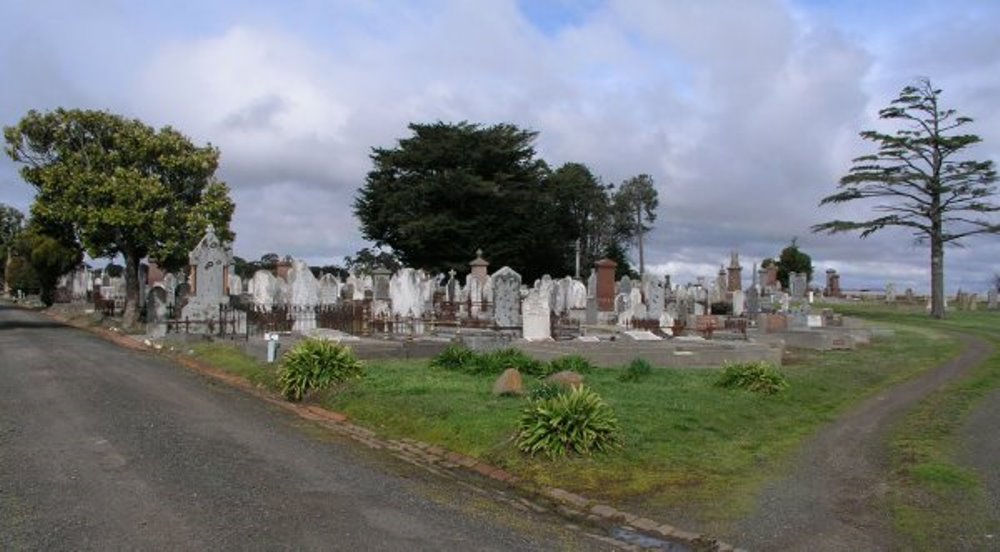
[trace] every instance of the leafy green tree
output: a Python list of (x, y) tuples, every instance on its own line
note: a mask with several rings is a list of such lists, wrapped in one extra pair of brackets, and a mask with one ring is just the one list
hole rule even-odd
[(658, 193), (654, 186), (652, 177), (646, 174), (640, 174), (625, 181), (615, 193), (614, 204), (620, 217), (619, 227), (623, 228), (622, 234), (636, 238), (639, 256), (639, 273), (644, 274), (644, 236), (652, 228), (651, 224), (655, 221), (658, 204)]
[(625, 247), (619, 242), (613, 242), (605, 249), (603, 257), (616, 262), (615, 276), (616, 280), (620, 280), (624, 276), (629, 276), (630, 279), (636, 279), (640, 277), (639, 273), (635, 271), (628, 258)]
[(0, 204), (0, 266), (6, 267), (9, 250), (25, 227), (24, 215), (15, 208), (4, 204)]
[(199, 147), (170, 126), (157, 130), (139, 121), (103, 111), (57, 109), (51, 112), (42, 113), (32, 110), (15, 126), (5, 128), (6, 152), (15, 161), (23, 164), (20, 175), (37, 191), (31, 216), (71, 227), (74, 235), (93, 258), (123, 255), (125, 261), (126, 305), (123, 322), (126, 327), (134, 326), (138, 315), (138, 272), (140, 260), (148, 255), (166, 270), (173, 270), (187, 264), (186, 256), (202, 236), (207, 224), (212, 223), (221, 239), (232, 240), (228, 226), (234, 209), (227, 186), (214, 177), (220, 152), (211, 145)]
[(28, 259), (12, 251), (11, 251), (5, 263), (4, 278), (8, 291), (12, 294), (19, 292), (26, 294), (31, 294), (39, 292), (39, 285), (38, 278)]
[(27, 261), (30, 266), (35, 277), (42, 302), (48, 306), (53, 304), (57, 285), (59, 277), (71, 271), (79, 265), (82, 260), (82, 251), (78, 246), (65, 244), (65, 240), (44, 233), (42, 229), (29, 227), (29, 229), (21, 234), (15, 247), (19, 256)]
[(797, 244), (797, 240), (793, 239), (789, 245), (784, 248), (781, 252), (777, 263), (778, 267), (778, 277), (782, 284), (787, 289), (789, 286), (789, 276), (792, 272), (799, 273), (805, 273), (807, 276), (807, 281), (812, 281), (813, 267), (811, 261), (811, 256), (801, 251)]
[(378, 246), (388, 245), (405, 265), (434, 270), (468, 270), (467, 262), (480, 247), (495, 266), (508, 265), (516, 268), (528, 280), (546, 273), (558, 274), (571, 265), (573, 241), (552, 212), (553, 202), (546, 185), (547, 165), (536, 157), (533, 142), (537, 133), (508, 124), (483, 126), (466, 122), (451, 124), (439, 122), (432, 124), (409, 124), (412, 136), (400, 140), (395, 148), (374, 148), (371, 156), (374, 166), (355, 199), (354, 211), (360, 222), (363, 236)]
[(797, 244), (797, 239), (793, 238), (788, 246), (781, 250), (778, 260), (767, 257), (761, 261), (761, 268), (766, 268), (773, 265), (777, 267), (778, 280), (786, 290), (789, 286), (789, 275), (793, 272), (807, 274), (807, 281), (811, 281), (814, 269), (811, 260), (811, 256), (801, 251)]
[(615, 225), (611, 200), (611, 186), (602, 184), (586, 165), (579, 163), (567, 163), (552, 172), (547, 179), (548, 187), (553, 199), (553, 216), (560, 217), (559, 227), (569, 231), (565, 237), (573, 241), (577, 254), (579, 267), (592, 267), (594, 263), (605, 255), (609, 247), (615, 247), (619, 250), (623, 250), (621, 241), (629, 238), (618, 233), (620, 227)]
[(345, 264), (348, 270), (352, 270), (357, 274), (370, 274), (377, 268), (384, 268), (394, 273), (400, 269), (403, 265), (395, 254), (387, 251), (383, 251), (379, 248), (369, 248), (361, 248), (354, 256), (347, 256), (345, 259)]
[(931, 284), (931, 317), (944, 318), (944, 246), (960, 244), (960, 239), (977, 234), (1000, 232), (1000, 224), (986, 216), (1000, 209), (992, 198), (997, 177), (992, 161), (973, 160), (961, 157), (965, 150), (982, 141), (978, 135), (964, 133), (959, 129), (972, 122), (971, 118), (957, 115), (956, 110), (942, 107), (940, 102), (941, 90), (934, 88), (929, 79), (920, 79), (914, 84), (904, 87), (896, 99), (879, 112), (880, 119), (901, 123), (902, 127), (893, 134), (870, 130), (859, 133), (862, 138), (877, 145), (877, 152), (857, 158), (846, 176), (840, 179), (838, 192), (824, 198), (819, 205), (847, 203), (858, 200), (875, 200), (874, 210), (880, 215), (863, 221), (835, 220), (813, 226), (813, 231), (830, 233), (859, 231), (862, 239), (886, 227), (900, 227), (910, 230), (919, 241), (930, 244)]

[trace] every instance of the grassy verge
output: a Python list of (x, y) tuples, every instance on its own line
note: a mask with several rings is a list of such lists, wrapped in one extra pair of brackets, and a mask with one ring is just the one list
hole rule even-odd
[[(683, 516), (709, 524), (738, 516), (749, 508), (754, 493), (765, 478), (781, 472), (797, 445), (824, 423), (868, 395), (943, 362), (958, 351), (954, 339), (899, 327), (894, 338), (876, 340), (872, 346), (856, 351), (821, 353), (797, 352), (795, 362), (782, 368), (792, 384), (789, 390), (771, 397), (713, 387), (719, 369), (658, 369), (639, 383), (621, 383), (618, 368), (600, 368), (586, 375), (586, 382), (614, 408), (624, 430), (625, 448), (619, 453), (553, 461), (522, 456), (512, 445), (518, 415), (526, 400), (491, 395), (492, 377), (466, 375), (431, 367), (423, 361), (382, 361), (369, 364), (364, 378), (317, 398), (333, 409), (348, 414), (353, 420), (389, 436), (414, 438), (485, 459), (540, 484), (553, 485), (617, 504), (641, 514)], [(195, 351), (204, 359), (268, 387), (273, 385), (274, 371), (266, 365), (240, 359), (240, 353), (210, 344)]]
[(947, 320), (930, 322), (922, 311), (899, 308), (860, 306), (847, 311), (868, 318), (925, 328), (929, 327), (976, 334), (991, 342), (999, 351), (974, 369), (969, 376), (953, 383), (932, 394), (922, 401), (894, 428), (890, 437), (890, 460), (892, 465), (890, 503), (896, 527), (903, 540), (903, 547), (911, 550), (986, 549), (996, 546), (996, 539), (1000, 537), (1000, 521), (990, 518), (981, 478), (977, 473), (964, 465), (958, 456), (960, 449), (960, 430), (972, 409), (986, 396), (1000, 387), (1000, 313), (982, 311), (950, 313)]

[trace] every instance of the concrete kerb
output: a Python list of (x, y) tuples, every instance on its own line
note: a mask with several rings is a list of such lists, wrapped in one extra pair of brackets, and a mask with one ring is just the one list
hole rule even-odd
[[(554, 511), (573, 521), (592, 523), (603, 526), (624, 525), (629, 529), (654, 538), (667, 539), (688, 545), (698, 550), (733, 551), (738, 549), (707, 535), (679, 530), (675, 527), (629, 513), (556, 487), (536, 486), (502, 469), (483, 462), (475, 458), (434, 445), (406, 438), (396, 440), (378, 437), (376, 433), (366, 428), (351, 423), (346, 415), (317, 406), (292, 403), (250, 383), (246, 379), (224, 371), (186, 355), (159, 350), (133, 337), (106, 328), (85, 326), (52, 314), (42, 312), (49, 317), (71, 326), (86, 330), (118, 345), (132, 350), (158, 353), (177, 362), (186, 368), (230, 385), (303, 418), (318, 423), (324, 427), (374, 449), (384, 449), (397, 458), (439, 475), (460, 470), (494, 480), (535, 498), (515, 501), (537, 512)], [(590, 536), (623, 545), (628, 543), (592, 534)]]

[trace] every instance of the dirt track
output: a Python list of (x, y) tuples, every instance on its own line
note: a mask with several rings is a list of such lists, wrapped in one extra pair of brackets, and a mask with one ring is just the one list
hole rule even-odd
[(885, 439), (887, 431), (902, 414), (925, 396), (964, 374), (991, 354), (992, 346), (978, 337), (963, 336), (964, 350), (957, 358), (912, 380), (870, 398), (823, 430), (805, 445), (791, 473), (765, 487), (758, 500), (754, 514), (738, 523), (726, 540), (751, 550), (796, 550), (829, 551), (885, 550), (893, 548), (890, 519), (882, 501), (887, 489), (886, 476), (888, 465)]

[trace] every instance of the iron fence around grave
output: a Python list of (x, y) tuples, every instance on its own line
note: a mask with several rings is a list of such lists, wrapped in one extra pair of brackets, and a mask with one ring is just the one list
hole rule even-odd
[(246, 318), (245, 313), (228, 305), (220, 304), (217, 316), (204, 319), (192, 319), (188, 317), (180, 318), (181, 308), (170, 304), (166, 308), (166, 317), (160, 323), (165, 325), (166, 334), (194, 334), (233, 338), (248, 338)]
[(557, 341), (572, 340), (582, 336), (582, 330), (581, 321), (572, 319), (566, 314), (558, 315), (554, 312), (550, 314), (550, 330), (552, 339)]
[[(491, 303), (487, 301), (477, 302), (449, 302), (436, 300), (421, 316), (405, 316), (389, 312), (383, 304), (376, 310), (376, 302), (369, 298), (361, 300), (345, 300), (335, 304), (321, 305), (284, 305), (266, 306), (235, 302), (220, 305), (217, 315), (201, 321), (180, 316), (181, 307), (168, 306), (163, 321), (167, 333), (198, 334), (247, 339), (273, 332), (281, 333), (290, 332), (308, 333), (315, 329), (335, 330), (358, 336), (383, 336), (400, 335), (411, 336), (434, 332), (440, 329), (470, 328), (487, 329), (499, 329), (493, 320)], [(580, 334), (580, 324), (569, 319), (556, 317), (553, 321), (554, 335), (575, 336)]]

